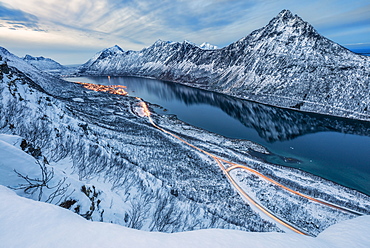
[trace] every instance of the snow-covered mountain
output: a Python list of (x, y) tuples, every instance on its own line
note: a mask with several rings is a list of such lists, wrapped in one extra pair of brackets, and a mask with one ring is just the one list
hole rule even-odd
[(60, 72), (67, 69), (67, 68), (54, 60), (49, 58), (45, 58), (42, 56), (38, 57), (34, 57), (30, 55), (25, 55), (27, 56), (23, 57), (23, 60), (29, 63), (39, 69), (46, 72), (57, 74), (58, 73), (62, 73)]
[[(0, 133), (4, 134), (1, 138), (0, 184), (13, 188), (19, 194), (37, 200), (49, 202), (69, 209), (90, 220), (110, 222), (138, 229), (167, 232), (173, 232), (207, 228), (223, 228), (266, 231), (279, 230), (274, 223), (266, 222), (237, 196), (227, 181), (223, 180), (222, 174), (209, 160), (205, 159), (198, 153), (161, 134), (133, 111), (140, 101), (132, 97), (121, 97), (100, 92), (87, 91), (79, 85), (64, 81), (42, 72), (1, 47), (0, 52)], [(225, 212), (224, 209), (241, 204), (240, 208)], [(214, 184), (219, 191), (213, 192)], [(164, 123), (173, 121), (164, 119)], [(230, 195), (226, 200), (222, 196)]]
[(201, 48), (188, 42), (167, 42), (159, 40), (151, 46), (140, 51), (114, 54), (97, 60), (93, 64), (87, 63), (80, 68), (80, 75), (131, 75), (155, 78), (184, 84), (276, 106), (301, 110), (366, 120), (370, 120), (370, 98), (368, 91), (370, 84), (370, 57), (358, 55), (317, 33), (311, 25), (287, 10), (283, 10), (264, 27), (253, 32), (249, 35), (223, 48), (210, 50)]
[(200, 45), (198, 46), (203, 49), (208, 50), (218, 49), (218, 46), (213, 45), (207, 42), (205, 42)]
[(87, 67), (94, 66), (96, 62), (104, 59), (111, 56), (117, 55), (121, 55), (125, 52), (117, 45), (114, 46), (109, 48), (104, 49), (101, 51), (97, 53), (89, 60), (83, 65), (83, 67)]
[[(6, 49), (0, 46), (0, 52), (1, 62), (4, 69), (6, 71), (10, 70), (12, 67), (17, 73), (22, 80), (25, 80), (34, 87), (38, 89), (38, 91), (50, 94), (57, 94), (61, 96), (67, 91), (73, 89), (74, 86), (63, 80), (59, 79), (59, 77), (55, 77), (49, 73), (48, 73), (33, 66), (27, 62), (11, 53)], [(4, 80), (4, 76), (2, 79)], [(4, 73), (4, 71), (1, 72)]]

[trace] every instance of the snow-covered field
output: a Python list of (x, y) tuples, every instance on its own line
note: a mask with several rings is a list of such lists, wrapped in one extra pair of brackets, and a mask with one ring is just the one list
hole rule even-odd
[(4, 186), (0, 186), (0, 241), (1, 247), (55, 248), (60, 247), (118, 247), (153, 248), (157, 247), (186, 248), (204, 247), (223, 248), (227, 247), (280, 248), (319, 248), (346, 248), (350, 247), (365, 248), (370, 247), (370, 216), (359, 217), (353, 220), (345, 221), (330, 227), (315, 238), (305, 236), (297, 234), (269, 233), (247, 233), (242, 231), (214, 229), (168, 234), (169, 233), (148, 232), (136, 230), (113, 224), (88, 221), (77, 215), (65, 209), (49, 204), (28, 199), (18, 196)]

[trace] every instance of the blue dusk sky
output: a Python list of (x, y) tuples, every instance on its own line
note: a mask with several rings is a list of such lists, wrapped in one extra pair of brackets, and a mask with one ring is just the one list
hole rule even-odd
[(336, 42), (350, 49), (370, 49), (370, 0), (310, 0), (306, 1), (286, 0), (159, 0), (127, 0), (123, 1), (115, 0), (0, 0), (0, 45), (19, 56), (27, 54), (52, 58), (63, 64), (75, 64), (84, 63), (98, 51), (116, 44), (125, 50), (139, 50), (150, 45), (158, 39), (176, 41), (188, 40), (198, 44), (206, 42), (222, 47), (227, 45), (249, 34), (254, 30), (264, 26), (283, 9), (288, 9), (313, 25), (319, 33)]

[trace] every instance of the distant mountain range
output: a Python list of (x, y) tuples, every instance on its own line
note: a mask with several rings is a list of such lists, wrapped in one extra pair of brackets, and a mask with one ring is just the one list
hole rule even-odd
[(27, 56), (23, 57), (23, 60), (29, 63), (39, 69), (50, 73), (57, 73), (63, 70), (66, 70), (67, 68), (54, 60), (49, 58), (45, 58), (42, 56), (38, 57), (34, 57), (30, 55), (25, 55)]
[(359, 55), (322, 36), (309, 24), (287, 10), (283, 10), (264, 27), (253, 32), (249, 35), (221, 49), (213, 49), (209, 46), (197, 46), (192, 43), (185, 41), (181, 43), (158, 40), (151, 46), (140, 51), (124, 51), (117, 46), (103, 50), (78, 69), (78, 75), (142, 76), (180, 83), (270, 105), (364, 120), (370, 120), (370, 97), (368, 93), (370, 85), (370, 57)]

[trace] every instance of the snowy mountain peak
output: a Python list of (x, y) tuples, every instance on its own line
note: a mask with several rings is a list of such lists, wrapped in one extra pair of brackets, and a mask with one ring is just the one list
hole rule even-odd
[(0, 46), (0, 56), (5, 57), (3, 56), (7, 57), (5, 56), (17, 57), (11, 53), (5, 48)]
[(171, 44), (175, 44), (179, 42), (169, 41), (167, 41), (159, 39), (157, 40), (150, 46), (147, 48), (154, 47), (163, 46)]
[(39, 57), (34, 57), (30, 55), (27, 54), (23, 59), (27, 61), (28, 59), (28, 61), (33, 60), (44, 60), (45, 58), (41, 56)]
[(103, 51), (109, 51), (117, 53), (124, 52), (124, 50), (120, 47), (117, 45), (113, 45), (115, 46), (106, 49)]
[(188, 40), (184, 40), (183, 43), (184, 44), (189, 44), (193, 46), (198, 46), (196, 44)]
[(284, 9), (276, 16), (279, 18), (285, 18), (287, 19), (296, 17), (298, 15), (293, 15), (293, 14), (290, 10)]
[(199, 47), (202, 49), (207, 50), (211, 50), (218, 49), (218, 46), (213, 45), (207, 42), (202, 43)]
[(277, 22), (285, 25), (296, 22), (300, 22), (307, 23), (301, 19), (298, 15), (294, 15), (291, 11), (287, 10), (282, 10), (276, 17), (272, 19), (270, 23), (273, 22)]
[(94, 57), (96, 56), (98, 58), (103, 58), (107, 57), (111, 55), (117, 54), (121, 54), (124, 53), (124, 50), (117, 45), (115, 45), (112, 47), (104, 49), (96, 54)]
[(306, 34), (311, 33), (316, 33), (316, 32), (312, 26), (307, 22), (301, 19), (298, 15), (294, 15), (288, 10), (283, 10), (274, 18), (273, 18), (265, 28), (270, 32), (283, 32), (294, 33), (298, 35)]
[(84, 64), (81, 67), (81, 69), (88, 67), (94, 64), (96, 61), (106, 59), (104, 58), (118, 54), (124, 54), (124, 50), (117, 45), (115, 45), (112, 47), (104, 49), (97, 53), (89, 60)]
[(23, 59), (25, 61), (37, 68), (43, 71), (50, 72), (52, 72), (56, 70), (59, 71), (64, 69), (66, 68), (59, 63), (52, 59), (43, 57), (44, 56), (35, 57), (27, 54)]

